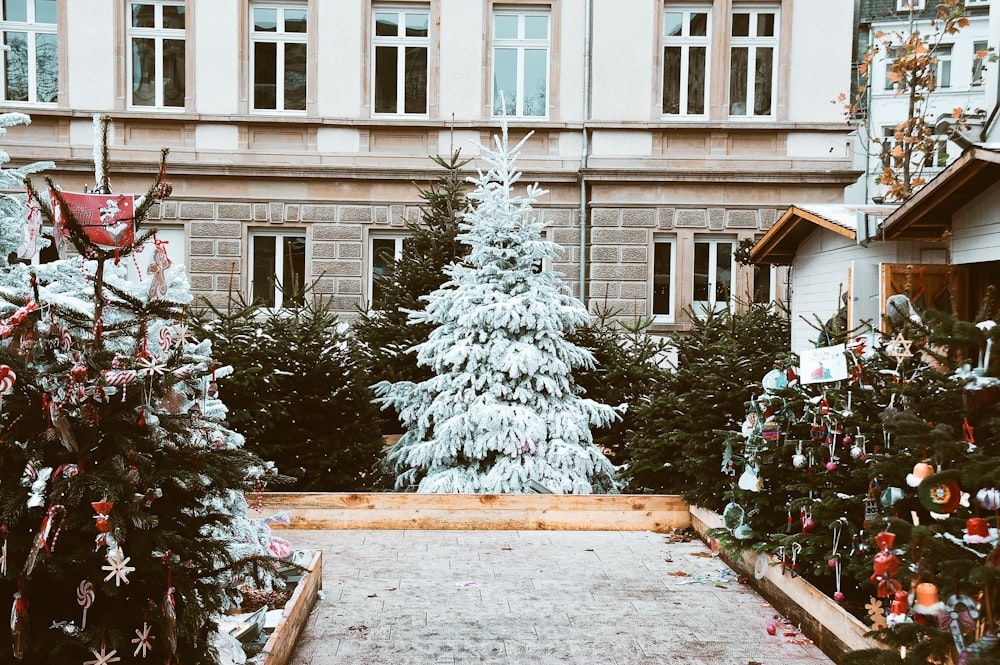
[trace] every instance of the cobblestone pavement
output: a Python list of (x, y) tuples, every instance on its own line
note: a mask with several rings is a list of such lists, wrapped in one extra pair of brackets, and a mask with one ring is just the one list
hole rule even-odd
[[(713, 557), (703, 543), (651, 532), (561, 531), (283, 531), (279, 535), (289, 538), (296, 548), (323, 549), (323, 591), (290, 660), (292, 665), (548, 664), (613, 665), (825, 665), (833, 662), (788, 624), (753, 590), (730, 576), (722, 561)], [(767, 624), (776, 624), (776, 635), (768, 635)]]

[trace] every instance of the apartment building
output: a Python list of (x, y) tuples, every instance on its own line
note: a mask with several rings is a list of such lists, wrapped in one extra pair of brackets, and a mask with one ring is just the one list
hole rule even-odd
[[(955, 143), (948, 133), (953, 109), (960, 108), (965, 110), (969, 126), (963, 134), (969, 141), (978, 142), (986, 139), (986, 125), (995, 121), (998, 98), (987, 72), (997, 64), (976, 55), (992, 48), (994, 55), (998, 46), (996, 36), (991, 37), (991, 0), (965, 0), (964, 5), (969, 24), (952, 35), (938, 33), (932, 23), (938, 12), (937, 0), (858, 0), (857, 59), (874, 44), (881, 44), (878, 34), (907, 35), (913, 30), (925, 37), (928, 44), (936, 44), (936, 88), (929, 98), (926, 116), (929, 123), (941, 130), (933, 151), (922, 155), (922, 176), (929, 181), (960, 155), (968, 144)], [(899, 161), (893, 155), (895, 126), (908, 117), (908, 95), (898, 93), (897, 84), (886, 75), (888, 53), (883, 51), (875, 62), (866, 103), (865, 123), (855, 152), (857, 166), (867, 174), (847, 193), (848, 200), (861, 203), (881, 200), (887, 189), (879, 183), (883, 168)], [(871, 143), (867, 137), (879, 138), (881, 143)], [(996, 32), (999, 13), (992, 21)]]
[(157, 225), (173, 260), (186, 264), (194, 293), (221, 304), (236, 290), (276, 308), (286, 304), (274, 282), (310, 281), (347, 319), (370, 302), (373, 276), (405, 241), (404, 220), (418, 218), (418, 188), (438, 175), (428, 156), (461, 148), (463, 156), (476, 157), (475, 141), (489, 143), (505, 114), (514, 139), (533, 131), (519, 162), (526, 181), (538, 181), (548, 192), (537, 208), (564, 254), (552, 266), (585, 301), (653, 317), (660, 332), (686, 329), (688, 307), (716, 307), (781, 295), (782, 269), (745, 266), (733, 259), (740, 242), (759, 237), (791, 202), (841, 203), (844, 187), (856, 181), (847, 126), (834, 99), (850, 89), (854, 2), (798, 0), (394, 0), (4, 0), (0, 29), (10, 50), (3, 56), (2, 107), (31, 114), (32, 126), (11, 130), (4, 145), (17, 163), (51, 158), (58, 166), (52, 177), (67, 190), (93, 183), (93, 114), (112, 115), (112, 186), (116, 192), (143, 192), (155, 171), (160, 147), (170, 147), (168, 174), (174, 194), (155, 210)]

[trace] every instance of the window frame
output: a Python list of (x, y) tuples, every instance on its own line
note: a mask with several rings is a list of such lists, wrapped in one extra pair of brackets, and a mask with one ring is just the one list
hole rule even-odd
[(988, 40), (975, 40), (973, 43), (973, 56), (971, 76), (970, 81), (970, 87), (981, 87), (985, 85), (985, 79), (987, 67), (987, 58), (977, 58), (979, 52), (989, 51), (989, 45)]
[[(666, 3), (661, 14), (661, 115), (668, 118), (691, 118), (702, 119), (708, 116), (710, 105), (711, 74), (712, 68), (712, 4), (686, 3)], [(690, 53), (692, 48), (704, 48), (705, 52), (703, 91), (703, 111), (699, 113), (692, 113), (688, 111), (690, 107), (689, 89), (690, 83)], [(670, 113), (665, 110), (667, 88), (666, 84), (667, 48), (680, 48), (680, 75), (678, 104), (680, 110), (676, 113)], [(682, 32), (680, 36), (670, 36), (666, 34), (666, 16), (671, 13), (682, 13)], [(691, 14), (705, 13), (706, 19), (706, 32), (704, 36), (690, 34)]]
[[(719, 286), (711, 266), (718, 268), (718, 246), (724, 242), (730, 244), (729, 285), (729, 294), (728, 299), (723, 305), (732, 312), (736, 301), (736, 279), (737, 267), (735, 257), (735, 252), (737, 245), (737, 238), (733, 236), (718, 236), (699, 235), (694, 237), (691, 270), (691, 305), (694, 312), (699, 315), (709, 311), (718, 311), (722, 309), (720, 302), (715, 299), (715, 295)], [(708, 260), (709, 268), (707, 288), (709, 300), (699, 300), (695, 299), (697, 250), (699, 244), (707, 244), (709, 248)]]
[[(35, 2), (27, 0), (25, 21), (8, 20), (5, 16), (0, 17), (0, 44), (6, 44), (6, 33), (25, 33), (26, 65), (25, 75), (27, 80), (26, 100), (12, 100), (7, 98), (7, 76), (9, 52), (0, 48), (0, 100), (7, 104), (19, 104), (43, 107), (54, 107), (58, 105), (59, 87), (59, 53), (58, 6), (56, 6), (56, 23), (45, 23), (37, 21)], [(56, 51), (55, 56), (55, 82), (54, 101), (39, 101), (38, 96), (39, 71), (38, 42), (38, 35), (47, 35), (55, 38)], [(0, 15), (4, 7), (0, 2)]]
[[(934, 52), (935, 64), (935, 89), (945, 90), (949, 90), (953, 88), (953, 83), (952, 79), (953, 71), (953, 65), (954, 43), (945, 43), (938, 45)], [(946, 86), (941, 83), (942, 79), (946, 80)]]
[[(306, 228), (299, 228), (277, 229), (262, 227), (247, 229), (247, 286), (246, 290), (248, 302), (253, 303), (255, 299), (254, 286), (255, 282), (256, 256), (255, 248), (257, 239), (264, 237), (276, 238), (275, 245), (275, 262), (271, 274), (277, 281), (277, 276), (284, 274), (284, 253), (278, 250), (279, 239), (290, 238), (301, 238), (304, 244), (303, 259), (302, 287), (305, 288), (307, 275), (309, 274), (309, 257), (310, 239)], [(274, 311), (285, 308), (285, 296), (275, 283), (272, 287), (274, 291), (273, 306), (262, 304), (263, 308)]]
[[(505, 115), (510, 118), (544, 120), (549, 119), (553, 93), (552, 86), (553, 12), (551, 7), (535, 8), (513, 5), (511, 6), (495, 6), (490, 16), (489, 32), (490, 38), (489, 48), (490, 66), (489, 77), (490, 117), (497, 118)], [(528, 114), (524, 113), (525, 61), (525, 52), (531, 50), (545, 50), (545, 73), (544, 90), (545, 98), (542, 114)], [(497, 53), (499, 49), (512, 50), (516, 51), (515, 70), (516, 71), (514, 113), (504, 113), (505, 109), (499, 106), (497, 78)], [(546, 34), (545, 39), (525, 38), (525, 21), (527, 17), (546, 17)], [(516, 38), (497, 38), (496, 33), (497, 23), (496, 19), (501, 16), (516, 16), (518, 25)], [(505, 106), (509, 106), (510, 102), (504, 98)]]
[[(777, 119), (778, 91), (780, 78), (779, 63), (779, 55), (781, 35), (781, 7), (776, 4), (734, 4), (729, 15), (729, 39), (727, 68), (728, 80), (726, 84), (727, 104), (726, 110), (727, 118), (732, 121), (767, 121)], [(771, 48), (770, 111), (766, 114), (755, 114), (754, 107), (757, 86), (756, 73), (756, 55), (759, 48)], [(734, 50), (738, 48), (747, 48), (746, 94), (744, 99), (745, 113), (733, 113), (733, 73), (732, 62)], [(748, 23), (754, 34), (745, 36), (733, 36), (735, 16), (739, 14), (749, 14)], [(773, 35), (760, 36), (756, 34), (758, 23), (758, 17), (770, 13), (773, 17)]]
[[(125, 5), (126, 9), (126, 91), (127, 107), (131, 110), (161, 110), (172, 111), (186, 108), (190, 90), (187, 80), (188, 59), (187, 54), (188, 45), (187, 30), (190, 24), (185, 0), (128, 0)], [(135, 50), (134, 43), (135, 39), (152, 39), (154, 43), (153, 70), (153, 104), (135, 104), (136, 89), (132, 87), (135, 75)], [(183, 43), (184, 64), (182, 76), (183, 88), (183, 97), (180, 105), (166, 105), (164, 101), (164, 41), (179, 41)], [(154, 27), (132, 27), (132, 8), (137, 5), (152, 5), (154, 9)], [(184, 8), (184, 28), (163, 28), (163, 8), (168, 6)]]
[[(372, 117), (428, 117), (430, 108), (431, 67), (432, 23), (432, 10), (429, 4), (402, 4), (380, 3), (371, 5), (371, 44), (369, 82), (370, 91), (369, 100)], [(378, 62), (377, 53), (379, 48), (396, 48), (396, 111), (378, 111), (376, 101), (378, 90)], [(406, 112), (406, 55), (409, 48), (423, 48), (425, 52), (424, 92), (424, 110)], [(405, 32), (405, 15), (410, 14), (425, 14), (427, 18), (427, 35), (422, 37), (403, 35), (377, 35), (377, 16), (381, 13), (397, 13), (397, 25)]]
[(910, 5), (914, 11), (923, 11), (925, 8), (925, 0), (896, 0), (896, 11), (910, 11), (910, 8), (906, 5)]
[(393, 260), (398, 261), (401, 257), (405, 241), (411, 237), (411, 233), (401, 230), (374, 230), (369, 232), (366, 242), (366, 255), (365, 266), (366, 284), (365, 301), (369, 309), (376, 311), (375, 306), (375, 295), (374, 291), (376, 266), (375, 265), (376, 254), (375, 243), (380, 240), (394, 240), (393, 255)]
[[(678, 244), (676, 236), (656, 235), (653, 239), (653, 246), (652, 259), (649, 263), (649, 306), (648, 310), (655, 324), (668, 323), (675, 323), (677, 314), (677, 268)], [(657, 249), (660, 245), (669, 247), (669, 259), (670, 265), (668, 278), (667, 293), (669, 303), (668, 312), (657, 312), (655, 306), (657, 286), (656, 281), (657, 274), (656, 269), (656, 261)]]
[[(248, 4), (248, 34), (249, 40), (248, 61), (248, 102), (250, 113), (258, 114), (307, 115), (309, 102), (309, 41), (311, 17), (307, 3), (303, 1), (289, 0), (251, 0)], [(286, 92), (284, 71), (285, 59), (285, 47), (290, 44), (302, 44), (305, 48), (305, 62), (303, 102), (304, 109), (285, 109)], [(256, 103), (256, 71), (257, 65), (256, 44), (271, 43), (275, 44), (275, 83), (274, 108), (257, 108)], [(274, 9), (279, 13), (274, 32), (258, 32), (255, 28), (254, 9)], [(285, 12), (289, 9), (299, 10), (305, 14), (306, 28), (304, 32), (286, 32), (285, 27)]]

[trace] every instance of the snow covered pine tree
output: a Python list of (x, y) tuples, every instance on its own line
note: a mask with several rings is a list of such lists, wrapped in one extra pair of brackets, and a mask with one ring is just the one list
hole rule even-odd
[(572, 368), (593, 364), (592, 354), (566, 340), (565, 334), (589, 321), (589, 313), (552, 271), (539, 269), (543, 260), (557, 256), (559, 247), (541, 237), (545, 224), (531, 217), (532, 203), (545, 193), (536, 185), (528, 186), (523, 197), (513, 191), (521, 176), (513, 167), (525, 139), (509, 149), (505, 122), (495, 150), (480, 146), (489, 170), (472, 179), (474, 211), (466, 214), (459, 239), (472, 249), (465, 262), (445, 269), (450, 280), (428, 296), (426, 310), (410, 312), (410, 322), (436, 324), (427, 341), (416, 346), (417, 362), (430, 368), (435, 376), (423, 382), (382, 382), (374, 386), (379, 403), (395, 407), (407, 431), (389, 451), (387, 460), (397, 473), (397, 489), (415, 488), (424, 493), (516, 493), (532, 491), (538, 484), (555, 493), (617, 493), (614, 466), (594, 444), (590, 427), (607, 425), (617, 416), (613, 408), (583, 397), (572, 376)]
[[(216, 629), (215, 617), (237, 600), (241, 583), (251, 579), (264, 583), (274, 575), (274, 556), (285, 544), (271, 538), (266, 524), (248, 519), (244, 489), (251, 491), (274, 470), (243, 449), (243, 438), (222, 425), (226, 409), (211, 390), (214, 364), (209, 343), (192, 341), (181, 314), (191, 295), (183, 268), (156, 256), (158, 278), (135, 284), (126, 280), (123, 258), (154, 231), (136, 233), (154, 200), (170, 193), (161, 173), (144, 198), (109, 193), (105, 139), (96, 149), (100, 211), (87, 208), (85, 195), (60, 192), (53, 185), (42, 195), (28, 182), (28, 208), (0, 207), (0, 225), (39, 232), (43, 218), (55, 223), (55, 237), (76, 248), (76, 256), (37, 266), (16, 264), (0, 267), (0, 598), (12, 603), (10, 629), (0, 636), (0, 663), (22, 662), (34, 665), (152, 661), (204, 665), (220, 663), (220, 648), (234, 648)], [(18, 245), (0, 245), (4, 257)]]

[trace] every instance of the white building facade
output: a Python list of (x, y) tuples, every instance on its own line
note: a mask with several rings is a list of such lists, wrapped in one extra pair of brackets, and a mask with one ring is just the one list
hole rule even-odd
[(419, 218), (417, 187), (439, 176), (428, 156), (461, 148), (464, 156), (475, 157), (472, 141), (489, 142), (505, 112), (514, 138), (533, 132), (519, 164), (526, 177), (550, 191), (537, 208), (565, 253), (553, 266), (589, 304), (607, 303), (625, 316), (650, 315), (661, 332), (686, 329), (686, 308), (778, 297), (781, 273), (738, 264), (733, 257), (740, 242), (759, 237), (791, 201), (841, 202), (844, 187), (856, 180), (847, 127), (833, 98), (849, 90), (854, 8), (852, 0), (811, 1), (523, 0), (185, 0), (6, 0), (0, 7), (0, 32), (11, 50), (3, 56), (2, 106), (31, 114), (33, 124), (10, 131), (5, 146), (17, 163), (51, 158), (58, 166), (52, 177), (67, 190), (93, 183), (93, 114), (113, 116), (112, 185), (117, 192), (144, 192), (163, 146), (171, 148), (167, 175), (174, 193), (155, 213), (172, 258), (187, 265), (194, 293), (220, 304), (237, 292), (279, 308), (284, 297), (273, 282), (309, 282), (347, 318), (368, 305), (380, 250), (397, 251), (405, 240), (404, 220)]

